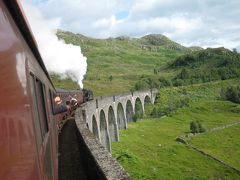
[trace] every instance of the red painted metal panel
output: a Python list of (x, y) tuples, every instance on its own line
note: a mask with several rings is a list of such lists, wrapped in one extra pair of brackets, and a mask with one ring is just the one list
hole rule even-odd
[(1, 134), (0, 139), (0, 179), (36, 179), (38, 176), (38, 166), (36, 154), (36, 147), (30, 106), (27, 85), (26, 66), (25, 68), (26, 60), (26, 53), (22, 43), (23, 43), (23, 39), (5, 6), (1, 0), (0, 5), (0, 65), (1, 69), (0, 74), (0, 130)]

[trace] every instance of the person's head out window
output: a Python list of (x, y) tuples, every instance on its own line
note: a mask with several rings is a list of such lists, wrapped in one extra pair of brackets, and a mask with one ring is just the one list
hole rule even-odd
[(56, 96), (54, 100), (55, 104), (57, 104), (58, 105), (62, 103), (62, 101), (60, 97), (58, 95), (57, 98)]

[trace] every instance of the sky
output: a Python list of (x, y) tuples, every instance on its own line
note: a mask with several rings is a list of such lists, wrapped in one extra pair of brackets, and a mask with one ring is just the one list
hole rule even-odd
[(57, 24), (54, 27), (96, 38), (104, 38), (122, 36), (141, 37), (147, 34), (162, 34), (179, 43), (186, 46), (217, 47), (223, 46), (230, 49), (237, 48), (240, 52), (240, 0), (29, 0), (31, 4), (41, 12), (44, 18)]
[[(29, 24), (32, 32), (36, 41), (38, 48), (42, 58), (47, 69), (50, 73), (57, 73), (62, 78), (70, 77), (73, 80), (77, 82), (82, 89), (83, 85), (82, 79), (83, 80), (87, 70), (87, 59), (81, 52), (81, 47), (70, 44), (66, 44), (63, 40), (58, 39), (55, 33), (57, 28), (60, 28), (60, 24), (61, 18), (52, 18), (44, 17), (43, 13), (40, 10), (35, 4), (31, 4), (29, 0), (21, 0), (21, 3)], [(40, 2), (43, 3), (43, 1)]]

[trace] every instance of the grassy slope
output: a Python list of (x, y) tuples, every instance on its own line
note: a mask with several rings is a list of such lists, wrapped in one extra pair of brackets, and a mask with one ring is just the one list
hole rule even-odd
[[(154, 68), (165, 64), (186, 52), (186, 48), (183, 47), (167, 39), (163, 39), (165, 46), (161, 45), (152, 45), (150, 40), (143, 39), (133, 39), (125, 38), (121, 39), (117, 38), (101, 39), (95, 39), (67, 32), (59, 32), (58, 34), (59, 38), (64, 39), (66, 43), (70, 43), (81, 46), (83, 54), (87, 57), (88, 69), (84, 81), (84, 87), (93, 90), (95, 95), (103, 95), (123, 92), (128, 91), (132, 88), (138, 79), (143, 75), (155, 76), (153, 72)], [(179, 47), (181, 48), (177, 50), (169, 48), (173, 46)], [(111, 76), (113, 77), (112, 81), (108, 78)]]
[[(234, 172), (218, 163), (205, 157), (179, 143), (174, 140), (177, 136), (183, 133), (182, 129), (185, 124), (182, 127), (183, 119), (179, 118), (173, 117), (161, 120), (145, 120), (138, 123), (133, 123), (129, 124), (129, 129), (126, 131), (121, 131), (121, 143), (113, 143), (113, 154), (116, 158), (120, 156), (122, 157), (118, 160), (129, 173), (136, 179), (188, 179), (226, 179), (226, 177), (231, 177), (231, 179), (240, 179)], [(192, 117), (184, 116), (189, 119)], [(147, 139), (144, 142), (143, 139)]]
[(203, 134), (200, 136), (193, 137), (193, 138), (189, 140), (190, 143), (207, 153), (212, 155), (217, 158), (238, 169), (240, 169), (240, 162), (238, 157), (240, 157), (240, 143), (239, 139), (240, 133), (240, 125), (235, 125), (237, 126), (230, 127), (226, 129), (219, 131)]
[(55, 87), (63, 89), (78, 89), (80, 88), (77, 82), (73, 81), (72, 79), (68, 77), (64, 78), (61, 78), (59, 75), (55, 74), (50, 74), (51, 80), (52, 80), (54, 85), (55, 85)]
[[(113, 143), (113, 154), (119, 161), (135, 179), (239, 179), (240, 177), (234, 172), (218, 163), (203, 156), (181, 144), (175, 141), (175, 137), (183, 135), (189, 132), (189, 123), (193, 120), (199, 120), (206, 129), (238, 121), (240, 120), (240, 114), (231, 112), (231, 110), (236, 107), (236, 104), (224, 101), (217, 100), (217, 93), (220, 87), (237, 82), (237, 80), (231, 80), (229, 81), (221, 81), (217, 82), (185, 87), (192, 97), (192, 100), (189, 107), (180, 109), (170, 117), (154, 119), (149, 119), (129, 124), (129, 129), (120, 132), (120, 142)], [(239, 143), (235, 141), (233, 145), (234, 149), (240, 149)], [(236, 156), (227, 157), (235, 160)], [(238, 155), (238, 151), (231, 154)], [(223, 153), (224, 151), (219, 150), (219, 154)], [(161, 93), (166, 93), (164, 89)], [(233, 136), (234, 132), (230, 132)], [(203, 147), (205, 145), (200, 143)]]

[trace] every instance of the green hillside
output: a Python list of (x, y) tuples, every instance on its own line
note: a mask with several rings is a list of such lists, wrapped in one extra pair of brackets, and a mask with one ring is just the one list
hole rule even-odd
[(177, 58), (171, 65), (170, 63), (169, 69), (181, 69), (181, 71), (173, 80), (173, 85), (183, 85), (196, 83), (207, 82), (217, 80), (223, 80), (240, 77), (240, 56), (238, 53), (234, 53), (227, 49), (223, 48), (208, 48), (208, 49), (188, 54), (182, 56)]
[(181, 86), (209, 82), (219, 80), (224, 80), (229, 79), (236, 78), (240, 77), (240, 54), (236, 53), (224, 48), (208, 48), (204, 50), (193, 51), (191, 52), (189, 51), (184, 54), (178, 57), (173, 61), (169, 61), (167, 64), (160, 66), (156, 67), (153, 69), (156, 75), (151, 77), (149, 76), (143, 76), (137, 81), (135, 85), (135, 89), (150, 88), (159, 88), (173, 85), (174, 86)]
[[(81, 46), (82, 52), (87, 58), (88, 68), (84, 80), (84, 88), (91, 89), (93, 90), (96, 96), (125, 92), (125, 91), (142, 89), (147, 88), (158, 88), (166, 86), (179, 86), (207, 82), (211, 81), (229, 79), (239, 77), (240, 73), (240, 55), (224, 48), (209, 48), (205, 50), (199, 47), (192, 47), (188, 48), (181, 45), (160, 34), (155, 34), (147, 35), (141, 38), (132, 38), (123, 36), (115, 38), (101, 39), (96, 39), (84, 36), (80, 34), (76, 34), (59, 30), (57, 34), (60, 39), (62, 39), (67, 43), (71, 43), (75, 45)], [(62, 80), (54, 78), (53, 78), (55, 84), (64, 88), (65, 84)], [(73, 88), (77, 88), (74, 84)]]
[[(188, 139), (191, 144), (203, 151), (227, 163), (229, 166), (223, 164), (206, 156), (183, 144), (176, 141), (176, 137), (183, 137), (190, 132), (190, 121), (199, 121), (206, 130), (221, 126), (227, 125), (233, 123), (240, 122), (240, 105), (227, 101), (223, 101), (220, 97), (221, 88), (240, 83), (239, 79), (231, 79), (180, 87), (170, 87), (160, 89), (155, 104), (149, 107), (146, 110), (144, 119), (139, 119), (135, 122), (128, 124), (128, 130), (120, 130), (120, 142), (112, 142), (113, 155), (130, 174), (136, 180), (151, 179), (240, 179), (240, 174), (228, 167), (231, 166), (239, 169), (240, 165), (238, 159), (240, 146), (238, 138), (239, 134), (239, 124), (235, 126), (217, 131), (204, 134), (200, 134), (192, 138)], [(187, 97), (189, 101), (185, 101)]]
[(74, 34), (70, 32), (58, 31), (57, 35), (60, 39), (64, 39), (65, 43), (70, 43), (81, 46), (82, 52), (87, 58), (88, 68), (87, 73), (84, 79), (84, 86), (85, 88), (94, 90), (94, 95), (112, 94), (127, 91), (134, 88), (136, 81), (143, 75), (153, 77), (155, 77), (154, 70), (155, 67), (159, 67), (169, 62), (173, 61), (179, 56), (200, 48), (186, 48), (162, 35), (148, 35), (141, 38), (120, 37), (104, 39), (95, 39), (78, 34)]

